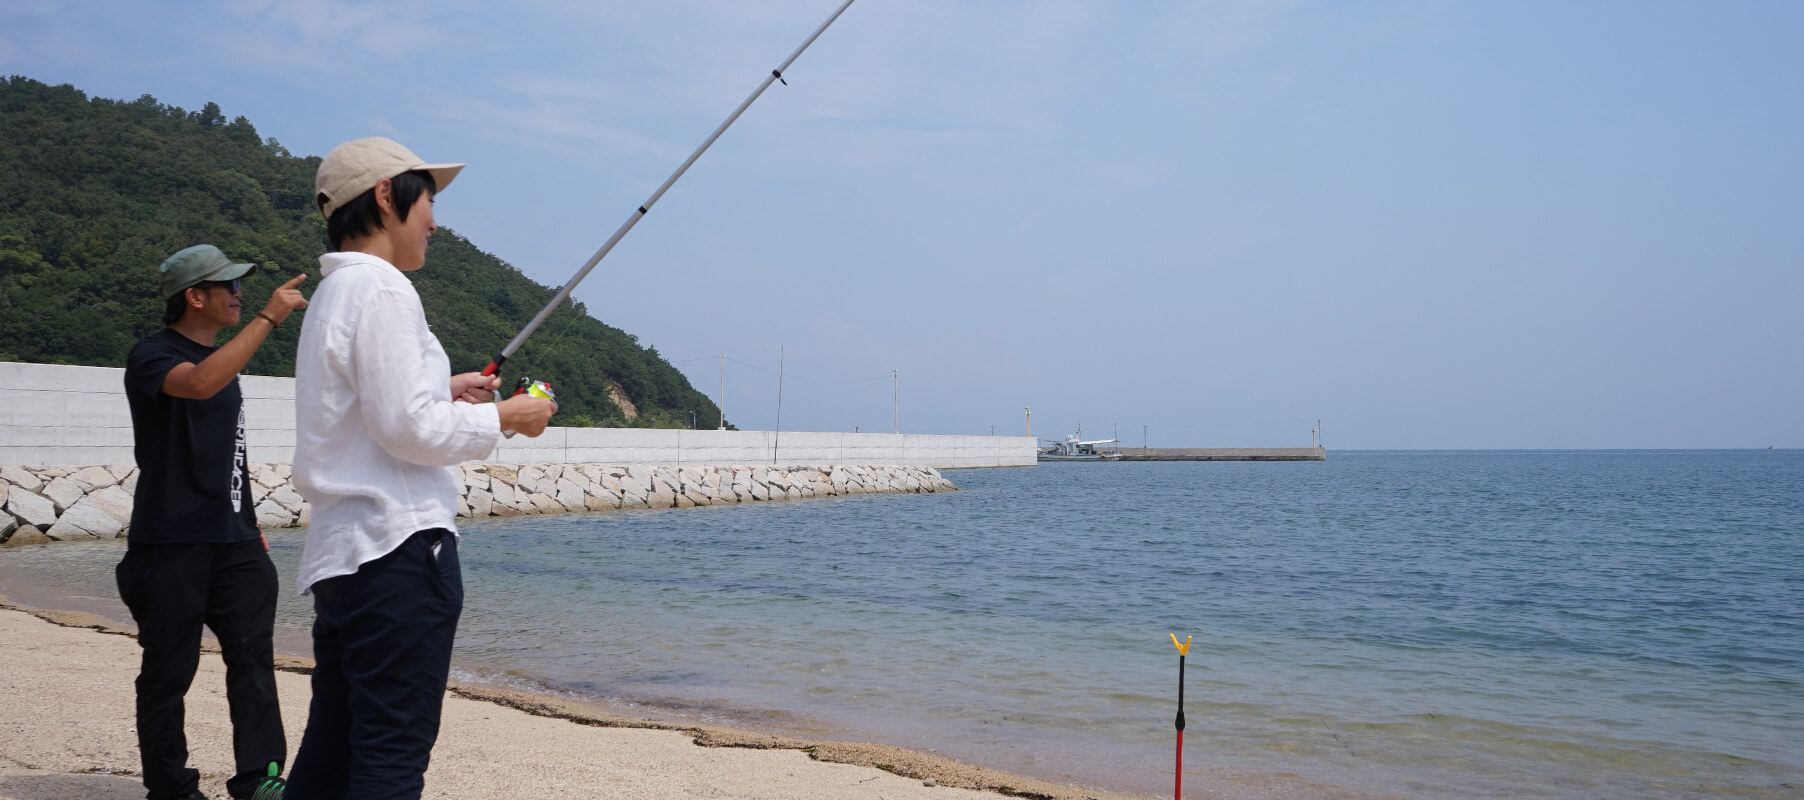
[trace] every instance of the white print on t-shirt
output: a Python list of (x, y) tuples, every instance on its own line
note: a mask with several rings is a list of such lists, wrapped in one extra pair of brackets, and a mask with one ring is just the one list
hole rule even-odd
[(238, 418), (236, 438), (235, 453), (229, 488), (232, 507), (235, 512), (242, 508), (243, 476), (247, 468), (247, 452), (245, 430), (245, 411), (241, 405)]

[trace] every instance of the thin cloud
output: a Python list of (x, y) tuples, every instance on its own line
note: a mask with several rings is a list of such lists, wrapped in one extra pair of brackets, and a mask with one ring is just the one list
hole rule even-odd
[(546, 92), (524, 90), (510, 94), (505, 101), (491, 97), (433, 94), (424, 101), (422, 113), (436, 120), (454, 124), (487, 141), (525, 147), (558, 157), (559, 161), (578, 163), (588, 168), (612, 172), (620, 161), (650, 158), (676, 159), (676, 148), (662, 141), (628, 129), (597, 122), (591, 113), (577, 106), (558, 88)]
[(471, 31), (481, 29), (480, 15), (496, 13), (496, 9), (471, 3), (417, 0), (384, 3), (350, 2), (346, 0), (228, 0), (219, 6), (231, 33), (217, 43), (231, 53), (236, 64), (254, 64), (275, 76), (297, 69), (309, 75), (342, 75), (367, 74), (374, 65), (392, 66), (407, 59), (453, 50), (463, 52), (484, 49), (484, 42)]

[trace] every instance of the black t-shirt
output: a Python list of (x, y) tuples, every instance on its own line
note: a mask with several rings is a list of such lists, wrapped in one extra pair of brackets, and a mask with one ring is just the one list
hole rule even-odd
[(198, 364), (218, 348), (199, 344), (171, 328), (165, 328), (136, 344), (128, 356), (124, 382), (132, 416), (138, 477), (128, 538), (135, 543), (232, 543), (259, 537), (252, 501), (245, 443), (242, 393), (237, 377), (212, 397), (201, 401), (177, 398), (160, 391), (169, 371), (182, 362)]

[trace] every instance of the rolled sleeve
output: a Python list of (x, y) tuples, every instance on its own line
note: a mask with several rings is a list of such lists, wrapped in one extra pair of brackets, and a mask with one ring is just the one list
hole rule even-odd
[(488, 455), (501, 438), (498, 412), (493, 403), (474, 404), (454, 402), (450, 396), (450, 370), (426, 325), (416, 294), (387, 286), (367, 298), (351, 332), (352, 368), (356, 376), (357, 395), (368, 434), (382, 449), (401, 461), (430, 466), (451, 466)]

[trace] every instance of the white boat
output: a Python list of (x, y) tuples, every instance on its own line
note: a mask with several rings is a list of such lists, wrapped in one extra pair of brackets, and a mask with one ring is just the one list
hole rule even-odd
[(1047, 444), (1038, 451), (1037, 460), (1043, 462), (1066, 461), (1111, 461), (1120, 460), (1123, 456), (1119, 451), (1098, 451), (1095, 446), (1118, 443), (1119, 439), (1099, 440), (1081, 440), (1081, 427), (1079, 433), (1067, 435), (1063, 441), (1041, 440)]

